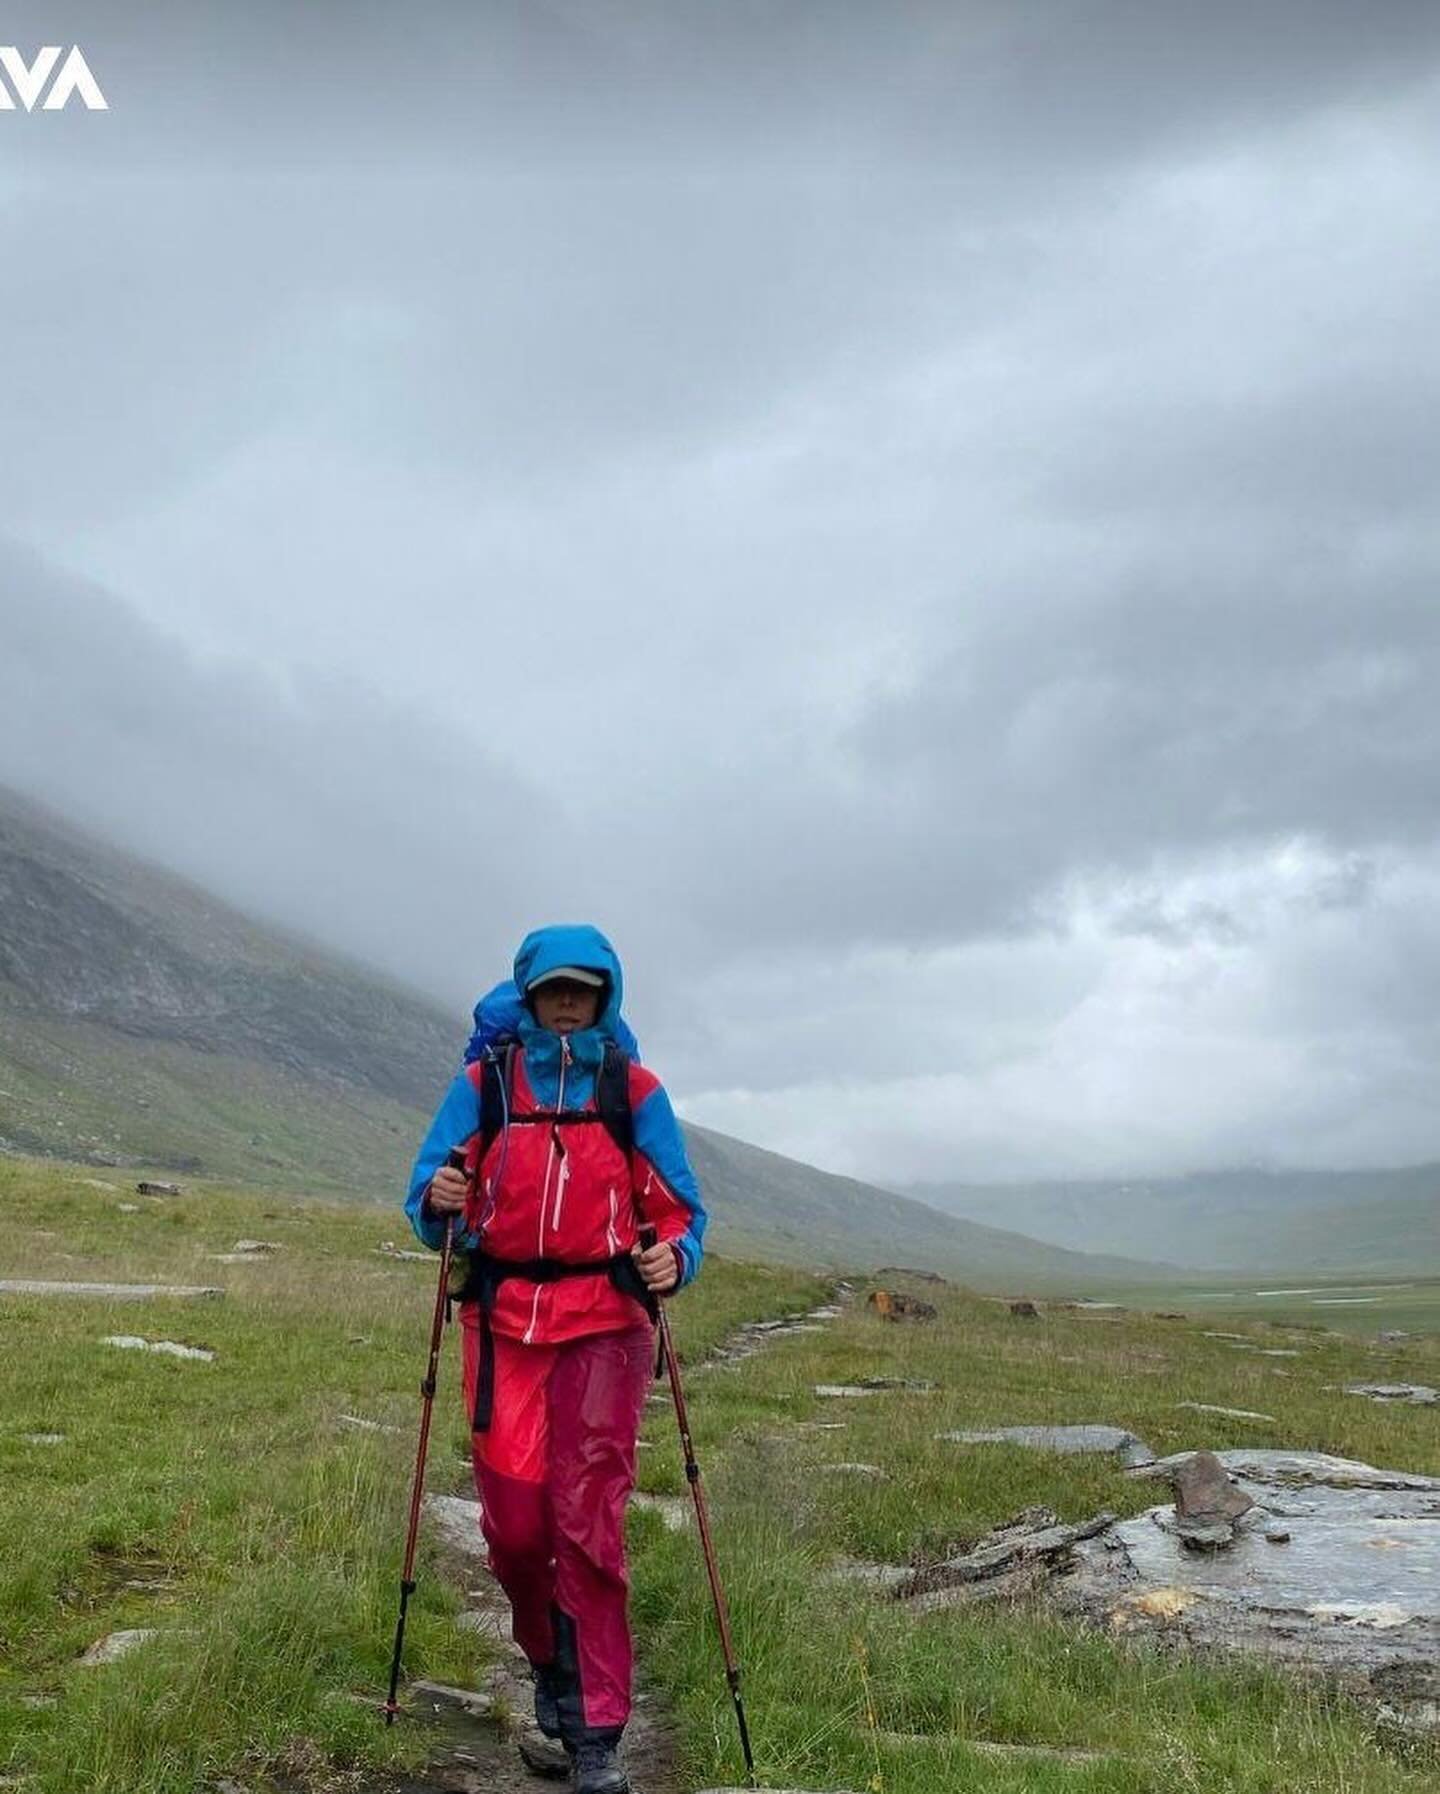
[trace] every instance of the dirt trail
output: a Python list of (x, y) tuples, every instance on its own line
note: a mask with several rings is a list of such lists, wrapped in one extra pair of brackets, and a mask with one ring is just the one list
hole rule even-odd
[[(436, 1749), (422, 1772), (410, 1777), (370, 1776), (354, 1785), (353, 1794), (542, 1794), (545, 1788), (563, 1789), (568, 1778), (547, 1779), (528, 1768), (519, 1755), (518, 1734), (532, 1719), (532, 1687), (523, 1657), (509, 1639), (509, 1604), (488, 1570), (478, 1528), (479, 1504), (431, 1498), (431, 1522), (442, 1538), (441, 1573), (465, 1594), (465, 1609), (459, 1624), (496, 1640), (501, 1660), (486, 1674), (481, 1691), (494, 1705), (489, 1714), (462, 1711), (422, 1699), (411, 1699), (405, 1723), (423, 1725), (433, 1731)], [(662, 1698), (645, 1684), (642, 1664), (634, 1711), (625, 1735), (623, 1758), (636, 1794), (687, 1794), (677, 1766), (677, 1738)], [(813, 1331), (838, 1317), (840, 1308), (828, 1304), (816, 1310), (745, 1324), (721, 1342), (690, 1374), (739, 1363), (792, 1332)]]

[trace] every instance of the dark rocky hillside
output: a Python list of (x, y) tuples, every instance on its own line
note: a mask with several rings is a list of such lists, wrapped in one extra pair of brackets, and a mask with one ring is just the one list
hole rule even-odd
[(429, 1105), (454, 1059), (463, 1024), (371, 972), (253, 923), (197, 888), (84, 837), (9, 793), (0, 790), (0, 983), (7, 1008), (60, 1022), (85, 1023), (135, 1038), (249, 1059), (304, 1077), (340, 1081), (419, 1108)]

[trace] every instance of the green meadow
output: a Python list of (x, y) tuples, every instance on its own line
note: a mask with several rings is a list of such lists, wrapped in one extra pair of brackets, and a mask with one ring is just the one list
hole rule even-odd
[[(0, 1158), (0, 1276), (222, 1284), (221, 1299), (141, 1302), (0, 1295), (0, 1772), (34, 1794), (191, 1794), (227, 1776), (243, 1787), (375, 1787), (425, 1754), (423, 1730), (379, 1725), (433, 1277), (429, 1266), (382, 1256), (383, 1241), (409, 1246), (399, 1212), (207, 1185), (149, 1200), (114, 1172)], [(888, 1326), (855, 1297), (826, 1332), (785, 1336), (741, 1364), (706, 1363), (710, 1349), (744, 1320), (812, 1308), (831, 1285), (800, 1270), (717, 1262), (672, 1306), (728, 1586), (761, 1776), (770, 1787), (1177, 1794), (1421, 1794), (1440, 1776), (1435, 1748), (1390, 1737), (1347, 1696), (1245, 1662), (1191, 1661), (1016, 1607), (914, 1614), (827, 1573), (844, 1557), (919, 1563), (1038, 1503), (1071, 1518), (1149, 1506), (1156, 1486), (1127, 1480), (1106, 1461), (945, 1444), (933, 1435), (956, 1426), (1097, 1420), (1130, 1426), (1160, 1452), (1198, 1445), (1304, 1445), (1414, 1470), (1440, 1472), (1434, 1412), (1377, 1406), (1334, 1390), (1349, 1379), (1440, 1381), (1440, 1342), (1432, 1335), (1382, 1347), (1361, 1334), (1229, 1319), (1223, 1328), (1299, 1355), (1273, 1359), (1206, 1336), (1210, 1315), (1161, 1320), (1147, 1310), (1184, 1308), (1171, 1290), (1129, 1310), (1046, 1310), (1038, 1322), (1014, 1319), (1005, 1304), (937, 1285), (935, 1323)], [(645, 1674), (674, 1707), (687, 1789), (743, 1780), (695, 1538), (633, 1516), (634, 1608)], [(426, 1557), (412, 1612), (407, 1672), (467, 1683), (484, 1677), (488, 1647), (454, 1624), (463, 1597)], [(449, 1340), (429, 1486), (469, 1492), (453, 1341)], [(642, 1487), (683, 1490), (672, 1416), (660, 1405), (647, 1414)], [(935, 1391), (826, 1402), (812, 1386), (874, 1374), (930, 1379)], [(107, 1668), (77, 1662), (95, 1640), (125, 1627), (156, 1627), (156, 1641)], [(103, 1336), (129, 1334), (208, 1348), (210, 1363), (102, 1347)], [(1234, 1422), (1177, 1408), (1182, 1399), (1262, 1411), (1274, 1422)], [(279, 1250), (244, 1264), (216, 1262), (240, 1237), (275, 1241)], [(884, 1477), (828, 1468), (861, 1461)], [(357, 1430), (344, 1414), (398, 1430)]]

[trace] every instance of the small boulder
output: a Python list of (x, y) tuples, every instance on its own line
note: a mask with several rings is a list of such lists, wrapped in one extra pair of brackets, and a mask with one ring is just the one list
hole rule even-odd
[(138, 1181), (135, 1187), (138, 1194), (159, 1196), (182, 1194), (182, 1188), (177, 1184), (167, 1182), (148, 1180)]
[(935, 1319), (938, 1312), (934, 1305), (900, 1292), (881, 1288), (870, 1291), (866, 1304), (874, 1309), (881, 1319), (897, 1323), (904, 1320), (926, 1321)]
[(1175, 1491), (1175, 1530), (1182, 1542), (1194, 1549), (1218, 1549), (1234, 1544), (1236, 1522), (1256, 1504), (1249, 1495), (1232, 1484), (1228, 1472), (1215, 1453), (1199, 1450), (1176, 1466), (1173, 1476)]
[(1009, 1302), (1009, 1313), (1015, 1318), (1039, 1319), (1039, 1310), (1033, 1301), (1026, 1299), (1022, 1299)]

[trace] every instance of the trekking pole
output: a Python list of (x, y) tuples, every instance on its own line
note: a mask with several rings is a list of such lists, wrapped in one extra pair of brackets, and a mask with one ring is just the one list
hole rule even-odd
[[(422, 1412), (410, 1501), (407, 1538), (400, 1587), (400, 1600), (387, 1698), (383, 1708), (387, 1727), (393, 1724), (398, 1709), (397, 1694), (408, 1602), (416, 1587), (413, 1573), (433, 1403), (437, 1385), (437, 1371), (447, 1307), (448, 1282), (452, 1252), (455, 1216), (446, 1216), (425, 1378), (421, 1383)], [(451, 1168), (464, 1169), (463, 1155), (456, 1150), (450, 1153), (447, 1163)]]
[[(667, 1369), (683, 1453), (685, 1473), (692, 1495), (725, 1664), (727, 1682), (733, 1701), (745, 1765), (751, 1788), (758, 1786), (740, 1683), (740, 1667), (734, 1651), (727, 1605), (719, 1575), (699, 1465), (695, 1457), (686, 1404), (666, 1308), (662, 1298), (657, 1304), (662, 1356)], [(640, 1244), (647, 1250), (657, 1242), (656, 1229), (648, 1226), (640, 1228)]]

